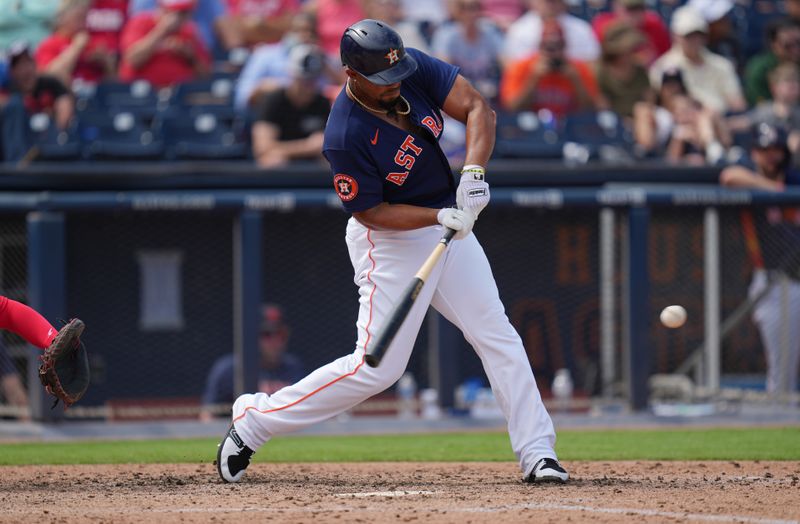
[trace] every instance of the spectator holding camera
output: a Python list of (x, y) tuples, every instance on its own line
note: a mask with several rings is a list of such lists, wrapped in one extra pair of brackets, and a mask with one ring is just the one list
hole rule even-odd
[(319, 80), (322, 75), (326, 58), (321, 49), (316, 46), (306, 44), (296, 46), (291, 50), (289, 58), (289, 72), (291, 80), (288, 86), (268, 93), (265, 97), (252, 131), (253, 153), (258, 164), (262, 167), (276, 167), (294, 160), (322, 160), (322, 147), (324, 130), (330, 110), (330, 103), (319, 88)]
[(591, 62), (597, 59), (600, 54), (600, 47), (596, 36), (588, 22), (568, 13), (565, 0), (525, 0), (529, 8), (527, 12), (517, 20), (508, 28), (504, 42), (503, 59), (505, 63), (511, 63), (525, 58), (538, 51), (543, 43), (544, 26), (552, 21), (556, 21), (562, 26), (565, 37), (565, 56), (572, 60)]
[(587, 64), (567, 58), (564, 33), (558, 20), (553, 19), (546, 22), (542, 28), (541, 43), (538, 53), (509, 65), (503, 75), (501, 83), (501, 101), (506, 110), (515, 111), (548, 109), (557, 119), (570, 113), (596, 109), (599, 104), (599, 93), (594, 74)]
[(120, 80), (127, 81), (143, 79), (158, 87), (163, 87), (192, 80), (206, 75), (210, 68), (210, 56), (191, 18), (196, 0), (159, 0), (159, 8), (154, 12), (146, 12), (135, 16), (127, 22), (121, 38), (122, 60), (119, 73)]
[(665, 71), (662, 76), (655, 103), (644, 101), (634, 105), (634, 137), (638, 147), (644, 155), (658, 157), (667, 154), (672, 162), (702, 165), (709, 156), (712, 163), (716, 163), (732, 141), (730, 133), (720, 115), (703, 107), (699, 102), (689, 96), (681, 70), (674, 68)]

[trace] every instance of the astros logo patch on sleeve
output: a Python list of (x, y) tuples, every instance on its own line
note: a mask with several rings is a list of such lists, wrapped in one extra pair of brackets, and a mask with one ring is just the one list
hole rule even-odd
[(358, 185), (355, 179), (345, 174), (337, 174), (334, 178), (334, 187), (340, 199), (346, 202), (353, 200), (358, 195)]

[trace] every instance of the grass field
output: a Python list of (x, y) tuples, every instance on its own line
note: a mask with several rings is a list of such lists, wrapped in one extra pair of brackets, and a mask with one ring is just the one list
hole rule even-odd
[[(592, 431), (560, 431), (558, 437), (557, 450), (561, 460), (800, 460), (800, 427), (786, 428), (744, 429), (640, 430)], [(275, 439), (254, 457), (255, 462), (378, 462), (405, 461), (434, 462), (515, 461), (506, 433), (445, 433), (440, 434), (352, 436), (294, 436)], [(183, 463), (199, 463), (213, 461), (218, 441), (212, 439), (177, 440), (53, 442), (0, 444), (0, 465), (67, 464)]]

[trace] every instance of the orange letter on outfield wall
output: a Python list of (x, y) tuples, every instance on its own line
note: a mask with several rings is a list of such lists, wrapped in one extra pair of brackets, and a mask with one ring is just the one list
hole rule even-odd
[(592, 257), (590, 253), (590, 229), (586, 226), (559, 226), (556, 231), (557, 249), (556, 271), (558, 283), (571, 285), (586, 284), (591, 282), (591, 272), (590, 261)]

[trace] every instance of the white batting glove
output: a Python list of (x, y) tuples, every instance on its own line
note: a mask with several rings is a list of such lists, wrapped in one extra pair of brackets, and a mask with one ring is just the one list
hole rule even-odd
[(484, 181), (485, 173), (485, 169), (477, 165), (467, 165), (462, 169), (460, 181), (457, 189), (456, 200), (459, 209), (470, 209), (474, 215), (476, 219), (484, 208), (489, 204), (490, 196), (489, 185)]
[(453, 238), (457, 240), (465, 238), (472, 230), (476, 219), (473, 213), (468, 209), (442, 208), (437, 215), (437, 219), (439, 223), (448, 228), (457, 231)]

